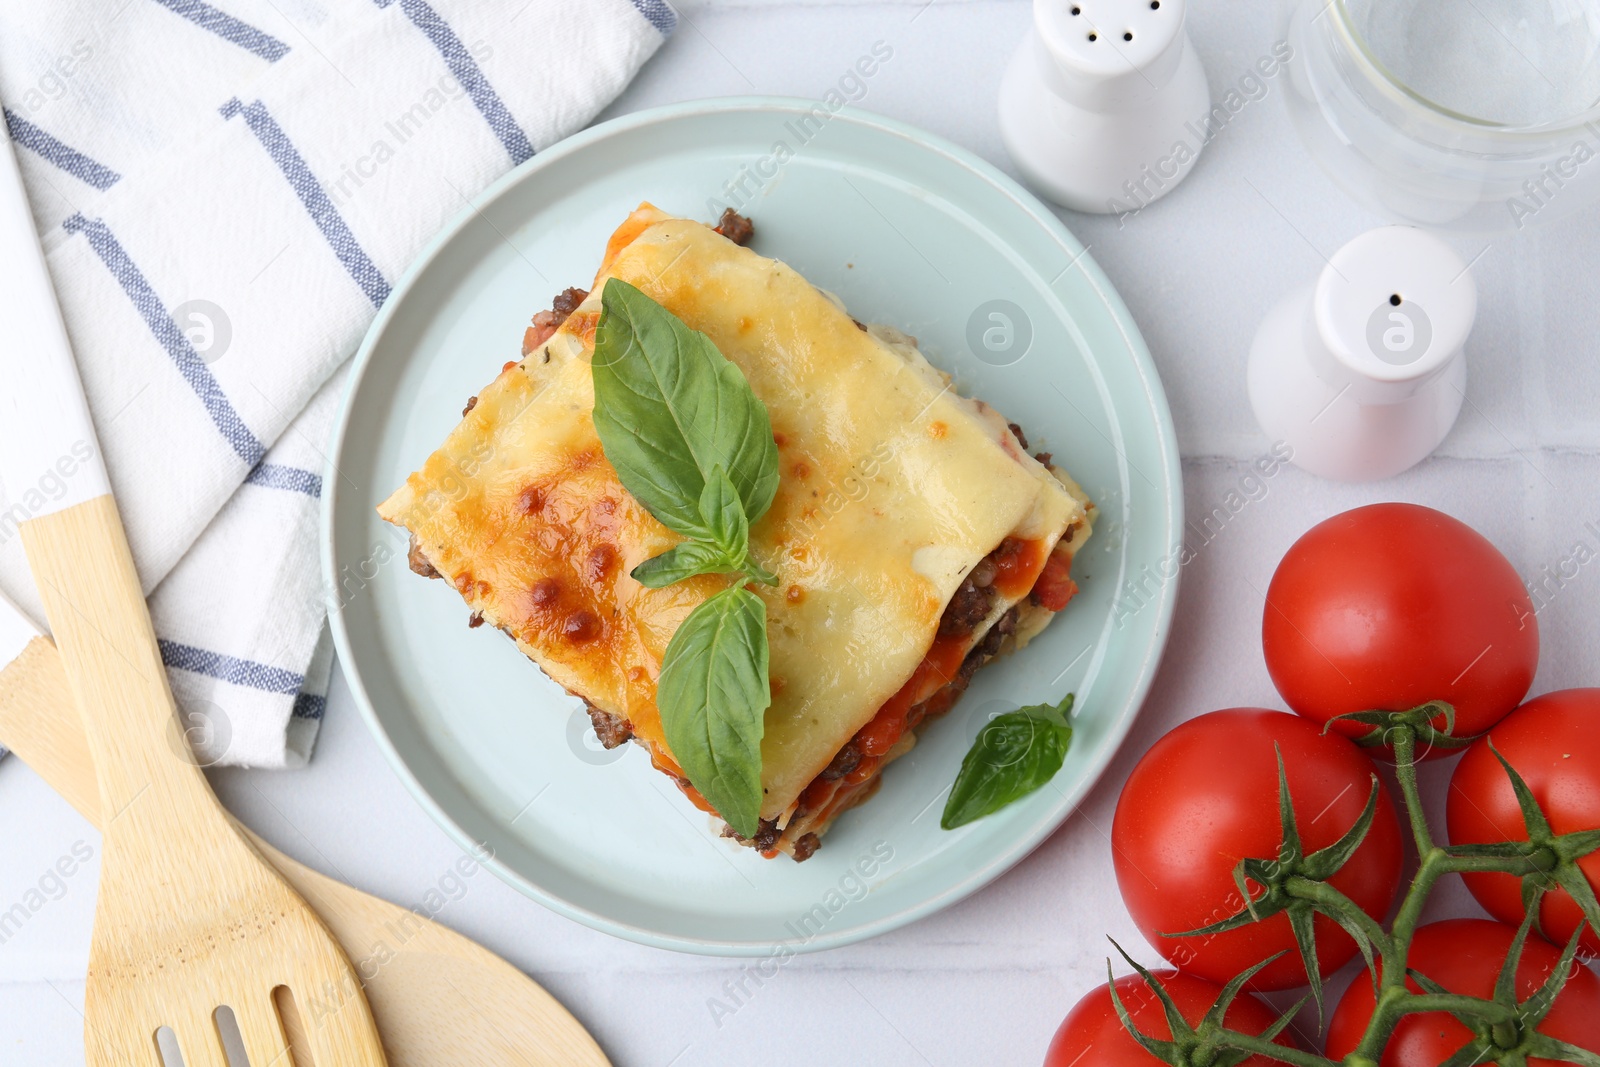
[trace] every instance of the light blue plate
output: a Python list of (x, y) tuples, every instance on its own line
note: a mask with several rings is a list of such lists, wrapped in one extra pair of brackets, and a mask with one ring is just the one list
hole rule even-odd
[[(333, 634), (358, 701), (393, 765), (424, 806), (463, 846), (488, 848), (497, 875), (561, 914), (640, 943), (710, 954), (749, 956), (841, 946), (903, 925), (971, 894), (1027, 855), (1079, 803), (1126, 734), (1154, 674), (1172, 613), (1182, 503), (1179, 465), (1168, 407), (1139, 331), (1101, 271), (1051, 213), (993, 166), (924, 132), (881, 117), (794, 100), (755, 98), (700, 102), (635, 114), (594, 127), (535, 157), (489, 189), (440, 234), (395, 287), (358, 352), (326, 479), (324, 565), (337, 599)], [(1100, 504), (1100, 524), (1074, 570), (1083, 592), (1029, 649), (984, 671), (948, 718), (929, 727), (915, 751), (892, 766), (876, 799), (841, 818), (810, 862), (770, 861), (721, 839), (637, 747), (599, 751), (577, 702), (549, 681), (494, 629), (468, 630), (466, 609), (452, 589), (408, 572), (404, 537), (378, 519), (373, 508), (446, 437), (466, 400), (518, 355), (524, 326), (564, 286), (590, 284), (609, 232), (644, 199), (685, 217), (714, 218), (710, 199), (737, 205), (756, 223), (755, 250), (786, 261), (819, 286), (840, 294), (857, 318), (894, 324), (919, 338), (929, 359), (1026, 428), (1033, 448), (1052, 451)], [(938, 827), (945, 794), (975, 733), (996, 711), (1078, 693), (1072, 749), (1054, 783), (997, 815), (950, 833)]]

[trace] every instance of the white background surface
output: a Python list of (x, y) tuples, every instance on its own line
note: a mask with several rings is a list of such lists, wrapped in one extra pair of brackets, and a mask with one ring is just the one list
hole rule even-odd
[[(1378, 220), (1353, 206), (1304, 154), (1283, 112), (1282, 83), (1270, 83), (1267, 97), (1246, 107), (1207, 148), (1192, 176), (1176, 193), (1119, 227), (1115, 218), (1062, 215), (1117, 285), (1144, 331), (1170, 396), (1183, 453), (1194, 562), (1184, 571), (1174, 633), (1152, 696), (1123, 752), (1084, 806), (1034, 855), (982, 893), (939, 915), (862, 945), (793, 960), (730, 1017), (715, 1021), (708, 1004), (744, 965), (637, 947), (563, 920), (482, 873), (438, 917), (527, 970), (584, 1020), (619, 1067), (713, 1064), (1036, 1064), (1070, 1004), (1104, 978), (1107, 933), (1154, 961), (1117, 900), (1106, 837), (1118, 787), (1141, 752), (1175, 722), (1216, 707), (1277, 703), (1258, 650), (1261, 598), (1276, 560), (1301, 531), (1341, 509), (1386, 498), (1424, 502), (1466, 519), (1499, 544), (1526, 578), (1537, 581), (1582, 542), (1600, 551), (1600, 369), (1595, 340), (1600, 321), (1600, 218), (1593, 213), (1550, 231), (1461, 244), (1480, 285), (1480, 319), (1469, 345), (1470, 400), (1440, 455), (1392, 482), (1366, 487), (1333, 486), (1288, 468), (1265, 483), (1209, 540), (1196, 525), (1239, 488), (1249, 459), (1266, 451), (1244, 396), (1244, 358), (1257, 321), (1288, 287), (1310, 281), (1328, 253)], [(931, 129), (1009, 170), (992, 115), (999, 76), (1031, 16), (1024, 0), (851, 3), (706, 0), (682, 6), (678, 32), (608, 115), (691, 98), (757, 92), (819, 97), (877, 40), (895, 49), (858, 105)], [(305, 862), (403, 905), (421, 900), (457, 854), (385, 765), (340, 680), (312, 766), (303, 772), (222, 772), (212, 778), (228, 806), (274, 843)], [(92, 865), (0, 948), (0, 1065), (81, 1064), (80, 1009), (94, 898)], [(0, 912), (19, 900), (79, 840), (98, 851), (98, 836), (18, 761), (0, 763)], [(1600, 564), (1589, 565), (1560, 589), (1540, 616), (1545, 650), (1535, 691), (1600, 682), (1594, 651), (1600, 616)], [(1274, 43), (1278, 26), (1267, 6), (1197, 0), (1189, 26), (1217, 96)], [(1449, 768), (1428, 767), (1424, 778), (1439, 792)], [(1472, 912), (1458, 895), (1443, 910)]]

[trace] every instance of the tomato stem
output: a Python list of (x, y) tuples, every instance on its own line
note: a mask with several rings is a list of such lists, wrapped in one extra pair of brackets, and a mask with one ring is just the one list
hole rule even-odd
[(1265, 1038), (1231, 1031), (1219, 1031), (1221, 1045), (1228, 1048), (1247, 1052), (1296, 1067), (1339, 1067), (1336, 1063), (1320, 1055), (1289, 1047), (1285, 1047)]
[(1394, 1011), (1396, 1019), (1404, 1015), (1432, 1012), (1446, 1012), (1456, 1015), (1465, 1015), (1481, 1019), (1495, 1026), (1514, 1025), (1517, 1011), (1491, 1001), (1469, 996), (1453, 994), (1418, 994), (1409, 992), (1402, 998), (1396, 998), (1397, 1007)]
[(1415, 996), (1406, 985), (1406, 971), (1410, 945), (1424, 908), (1439, 878), (1447, 872), (1450, 857), (1434, 845), (1417, 783), (1415, 760), (1415, 731), (1410, 725), (1402, 724), (1392, 728), (1397, 777), (1419, 855), (1419, 868), (1407, 890), (1390, 929), (1381, 942), (1383, 965), (1373, 979), (1377, 987), (1374, 1011), (1354, 1055), (1375, 1063), (1379, 1060), (1398, 1022), (1408, 1011), (1407, 1006)]
[(1393, 750), (1395, 757), (1395, 768), (1419, 857), (1426, 855), (1433, 849), (1432, 835), (1424, 811), (1416, 774), (1415, 757), (1416, 732), (1410, 725), (1400, 725), (1393, 728), (1394, 732)]
[(1295, 877), (1286, 882), (1286, 890), (1296, 898), (1309, 902), (1319, 911), (1333, 919), (1348, 930), (1353, 926), (1358, 929), (1386, 961), (1394, 951), (1393, 939), (1380, 924), (1341, 891), (1327, 882)]

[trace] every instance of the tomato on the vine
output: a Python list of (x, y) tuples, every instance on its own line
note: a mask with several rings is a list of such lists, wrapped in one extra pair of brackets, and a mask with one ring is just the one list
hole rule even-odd
[[(1482, 734), (1517, 706), (1533, 681), (1540, 643), (1533, 605), (1517, 572), (1491, 542), (1462, 522), (1430, 508), (1405, 503), (1384, 503), (1353, 509), (1314, 526), (1291, 547), (1278, 566), (1267, 591), (1262, 633), (1266, 664), (1279, 693), (1294, 711), (1320, 724), (1342, 714), (1371, 710), (1404, 711), (1436, 699), (1455, 707), (1455, 736)], [(1343, 720), (1334, 728), (1354, 738), (1373, 727)], [(1419, 745), (1418, 756), (1442, 754)], [(1431, 723), (1442, 730), (1446, 720), (1440, 715)]]
[[(1125, 1029), (1112, 1002), (1109, 985), (1102, 985), (1082, 998), (1062, 1022), (1049, 1047), (1043, 1067), (1149, 1067), (1163, 1062), (1146, 1051)], [(1119, 998), (1140, 1032), (1163, 1041), (1172, 1037), (1161, 1002), (1139, 974), (1118, 978), (1115, 983)], [(1152, 972), (1172, 999), (1182, 1017), (1192, 1026), (1197, 1025), (1222, 994), (1221, 986), (1190, 975), (1166, 970)], [(1258, 1035), (1269, 1028), (1278, 1016), (1266, 1003), (1247, 993), (1242, 993), (1228, 1006), (1223, 1025), (1238, 1032)], [(1274, 1061), (1254, 1055), (1241, 1063), (1240, 1067), (1266, 1067)], [(1274, 1039), (1278, 1045), (1294, 1047), (1285, 1033)]]
[[(1528, 701), (1467, 750), (1452, 776), (1447, 803), (1447, 831), (1452, 844), (1491, 843), (1528, 840), (1527, 829), (1509, 779), (1489, 748), (1490, 742), (1524, 779), (1555, 834), (1600, 828), (1600, 687), (1551, 692)], [(1508, 923), (1520, 923), (1524, 914), (1519, 877), (1502, 873), (1475, 873), (1462, 876), (1474, 896), (1491, 915)], [(1565, 943), (1584, 919), (1578, 905), (1566, 890), (1556, 886), (1543, 895), (1539, 928), (1552, 942)], [(1575, 861), (1591, 887), (1600, 887), (1600, 853), (1591, 853)], [(1600, 954), (1600, 936), (1586, 926), (1580, 943), (1588, 954)]]
[[(1408, 966), (1454, 993), (1483, 998), (1492, 997), (1498, 975), (1515, 939), (1516, 929), (1503, 923), (1482, 919), (1452, 919), (1418, 928), (1408, 954)], [(1437, 1067), (1476, 1037), (1470, 1029), (1448, 1013), (1432, 1012), (1405, 1016), (1399, 1021), (1380, 1060), (1380, 1067)], [(1581, 964), (1575, 962), (1573, 972), (1538, 1030), (1588, 1050), (1600, 1051), (1600, 978)], [(1373, 984), (1366, 975), (1358, 975), (1333, 1012), (1326, 1044), (1327, 1057), (1340, 1060), (1356, 1048), (1372, 1016), (1374, 1001)], [(1530, 935), (1517, 968), (1517, 996), (1520, 1003), (1536, 992), (1560, 960), (1561, 950)], [(1552, 1060), (1530, 1057), (1528, 1067), (1558, 1067)], [(1414, 980), (1407, 980), (1412, 992), (1421, 992)], [(1479, 1062), (1493, 1062), (1488, 1049)]]
[[(1201, 928), (1232, 916), (1245, 908), (1233, 878), (1234, 866), (1244, 858), (1276, 859), (1284, 840), (1279, 815), (1278, 750), (1282, 757), (1305, 854), (1330, 846), (1355, 825), (1368, 799), (1375, 767), (1359, 747), (1296, 716), (1266, 709), (1240, 708), (1208, 713), (1182, 724), (1160, 739), (1133, 770), (1119, 798), (1112, 828), (1113, 859), (1119, 887), (1132, 918), (1156, 950), (1186, 972), (1221, 983), (1278, 952), (1287, 953), (1253, 978), (1251, 988), (1274, 991), (1307, 982), (1288, 915), (1282, 912), (1230, 931), (1182, 938), (1161, 936)], [(1402, 858), (1401, 829), (1388, 793), (1380, 783), (1375, 816), (1365, 839), (1349, 861), (1327, 881), (1372, 916), (1382, 918), (1399, 888)], [(1326, 976), (1356, 954), (1356, 944), (1329, 918), (1319, 915), (1313, 920), (1320, 972)]]

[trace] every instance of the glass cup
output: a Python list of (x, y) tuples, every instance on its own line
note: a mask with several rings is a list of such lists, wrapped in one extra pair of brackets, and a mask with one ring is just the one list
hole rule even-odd
[(1600, 0), (1297, 0), (1290, 9), (1287, 39), (1294, 49), (1288, 98), (1292, 120), (1316, 160), (1358, 201), (1395, 221), (1466, 232), (1496, 234), (1548, 223), (1592, 204), (1600, 192)]

